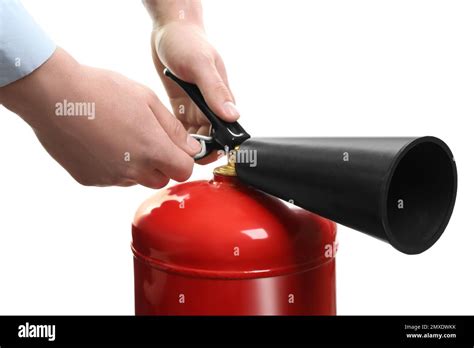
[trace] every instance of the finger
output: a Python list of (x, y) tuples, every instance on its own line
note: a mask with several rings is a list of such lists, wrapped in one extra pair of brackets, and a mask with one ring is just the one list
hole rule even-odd
[(153, 147), (155, 152), (151, 155), (150, 162), (151, 167), (158, 170), (168, 177), (177, 181), (185, 181), (191, 176), (194, 163), (194, 161), (192, 157), (179, 147), (170, 139), (168, 135), (162, 128), (157, 128), (157, 144)]
[(180, 121), (167, 110), (154, 93), (150, 101), (150, 107), (153, 113), (165, 132), (166, 132), (169, 138), (180, 148), (185, 151), (188, 155), (193, 156), (198, 153), (201, 149), (200, 143), (188, 134)]
[(210, 135), (210, 125), (201, 125), (203, 126), (199, 126), (199, 128), (195, 127), (197, 128), (196, 133), (196, 134), (208, 136)]
[(188, 132), (191, 134), (197, 134), (198, 128), (199, 130), (198, 126), (191, 126), (188, 128)]
[(170, 179), (168, 177), (158, 170), (154, 169), (149, 172), (139, 175), (136, 181), (141, 185), (154, 189), (158, 189), (163, 187), (167, 185)]
[(205, 60), (203, 59), (201, 63), (196, 64), (192, 66), (193, 71), (192, 73), (194, 82), (197, 84), (205, 99), (210, 108), (220, 117), (224, 120), (230, 122), (234, 122), (239, 118), (240, 114), (237, 108), (236, 108), (232, 94), (223, 78), (218, 71), (214, 63), (209, 60)]
[(217, 70), (225, 83), (229, 89), (230, 92), (232, 96), (232, 98), (235, 104), (235, 98), (233, 93), (231, 89), (230, 88), (227, 73), (225, 66), (221, 57), (218, 55), (215, 61), (215, 63)]
[(124, 180), (116, 184), (116, 186), (123, 187), (128, 187), (136, 185), (138, 183), (135, 180), (127, 179), (125, 180)]

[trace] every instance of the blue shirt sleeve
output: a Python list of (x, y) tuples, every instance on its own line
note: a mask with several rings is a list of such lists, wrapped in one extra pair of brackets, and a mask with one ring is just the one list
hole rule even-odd
[(39, 67), (52, 55), (56, 47), (54, 43), (44, 32), (28, 13), (19, 0), (0, 0), (0, 88), (19, 79), (29, 74)]

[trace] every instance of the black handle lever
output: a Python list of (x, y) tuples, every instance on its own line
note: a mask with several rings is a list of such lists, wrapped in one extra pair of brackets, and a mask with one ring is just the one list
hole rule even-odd
[(212, 128), (212, 135), (216, 142), (224, 149), (227, 147), (231, 150), (242, 143), (247, 139), (251, 137), (238, 122), (229, 123), (221, 119), (210, 109), (198, 87), (196, 85), (183, 81), (176, 76), (166, 67), (163, 73), (177, 83), (188, 95), (204, 114), (211, 124)]

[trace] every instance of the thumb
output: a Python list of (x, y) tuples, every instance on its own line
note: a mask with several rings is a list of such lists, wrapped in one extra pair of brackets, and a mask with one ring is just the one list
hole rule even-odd
[(180, 121), (175, 116), (171, 114), (152, 91), (149, 105), (151, 110), (163, 129), (169, 137), (173, 143), (186, 152), (188, 155), (193, 156), (198, 153), (201, 149), (200, 143), (188, 134)]
[(215, 114), (226, 121), (231, 122), (235, 121), (241, 116), (234, 102), (233, 96), (224, 80), (221, 76), (216, 67), (215, 64), (207, 62), (208, 63), (197, 65), (199, 64), (194, 65), (193, 79), (199, 88), (206, 102)]

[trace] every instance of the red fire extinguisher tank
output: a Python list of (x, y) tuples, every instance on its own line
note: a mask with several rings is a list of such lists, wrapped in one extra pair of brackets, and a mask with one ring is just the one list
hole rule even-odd
[(336, 315), (335, 274), (336, 226), (333, 222), (301, 209), (289, 206), (279, 199), (241, 184), (236, 176), (226, 174), (224, 170), (215, 172), (213, 180), (189, 182), (160, 190), (141, 205), (136, 214), (132, 227), (135, 283), (135, 310), (137, 315)]

